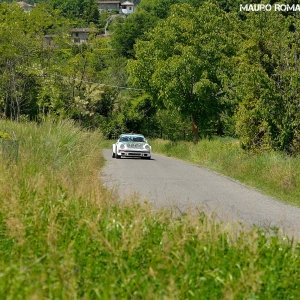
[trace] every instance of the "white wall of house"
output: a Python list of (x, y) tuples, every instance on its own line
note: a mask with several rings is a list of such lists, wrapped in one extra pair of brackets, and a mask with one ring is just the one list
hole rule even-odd
[(127, 8), (122, 8), (121, 10), (123, 14), (130, 14), (134, 12), (134, 7), (130, 6), (125, 7)]
[(128, 1), (124, 1), (126, 2), (121, 3), (121, 12), (124, 14), (130, 14), (134, 12), (134, 3)]
[(129, 1), (125, 1), (111, 0), (97, 0), (98, 7), (100, 12), (105, 11), (113, 11), (115, 10), (126, 15), (130, 14), (134, 12), (134, 3)]

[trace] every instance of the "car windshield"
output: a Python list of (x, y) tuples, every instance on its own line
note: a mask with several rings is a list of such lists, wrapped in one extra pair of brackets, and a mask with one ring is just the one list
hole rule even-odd
[(140, 136), (124, 136), (120, 137), (119, 141), (122, 142), (145, 142), (145, 141), (144, 137)]

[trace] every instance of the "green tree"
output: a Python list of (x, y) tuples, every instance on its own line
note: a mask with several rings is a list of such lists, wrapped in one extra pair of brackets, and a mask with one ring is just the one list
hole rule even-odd
[(236, 70), (233, 78), (234, 88), (232, 97), (235, 97), (240, 104), (237, 113), (237, 132), (240, 137), (243, 147), (250, 149), (277, 149), (292, 153), (299, 150), (299, 131), (300, 127), (299, 110), (299, 52), (299, 20), (291, 16), (286, 17), (279, 13), (271, 13), (249, 14), (243, 25), (243, 41), (240, 46), (240, 52), (236, 59)]
[(150, 29), (154, 27), (158, 20), (158, 18), (150, 14), (143, 10), (140, 10), (135, 13), (129, 16), (125, 19), (118, 19), (118, 22), (114, 26), (112, 41), (113, 48), (115, 49), (117, 54), (125, 57), (130, 58), (134, 57), (134, 52), (133, 48), (135, 43), (138, 38), (143, 38), (144, 34)]
[(171, 10), (172, 5), (182, 3), (186, 3), (191, 5), (197, 7), (206, 0), (142, 0), (138, 6), (135, 13), (131, 15), (124, 19), (118, 19), (119, 22), (115, 23), (113, 31), (112, 42), (114, 47), (117, 51), (118, 55), (122, 55), (128, 58), (134, 58), (134, 45), (138, 39), (144, 39), (145, 35), (152, 29), (154, 28), (159, 20), (167, 18)]
[(99, 10), (97, 4), (95, 0), (51, 0), (50, 3), (54, 9), (58, 9), (64, 17), (74, 20), (78, 26), (87, 26), (91, 23), (97, 24), (99, 21)]
[(58, 49), (45, 46), (45, 33), (55, 33), (58, 37), (62, 31), (67, 31), (68, 23), (65, 19), (59, 16), (57, 12), (52, 10), (48, 5), (44, 4), (39, 5), (29, 14), (22, 11), (17, 5), (5, 4), (0, 4), (0, 20), (1, 24), (0, 31), (0, 37), (1, 41), (0, 48), (0, 110), (2, 115), (14, 119), (18, 119), (22, 115), (26, 116), (31, 119), (36, 118), (39, 112), (39, 95), (44, 88), (43, 84), (46, 83), (47, 69), (50, 65), (51, 58)]
[(128, 70), (131, 83), (146, 90), (163, 107), (178, 110), (184, 118), (190, 118), (195, 141), (197, 141), (200, 133), (204, 134), (211, 130), (215, 130), (222, 110), (221, 96), (222, 90), (222, 80), (230, 70), (229, 58), (234, 55), (236, 47), (232, 21), (234, 17), (228, 15), (212, 3), (205, 3), (197, 9), (186, 4), (172, 6), (170, 16), (165, 20), (160, 22), (148, 36), (147, 41), (138, 41), (136, 45), (136, 60), (129, 61)]

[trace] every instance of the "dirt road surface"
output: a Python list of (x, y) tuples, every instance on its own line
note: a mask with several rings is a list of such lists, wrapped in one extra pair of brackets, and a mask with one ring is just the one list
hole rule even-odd
[(248, 225), (255, 225), (266, 228), (275, 227), (281, 228), (288, 236), (300, 237), (300, 208), (295, 207), (276, 200), (227, 177), (223, 176), (204, 168), (185, 162), (153, 153), (152, 160), (132, 159), (115, 159), (111, 157), (111, 150), (104, 150), (104, 156), (107, 161), (102, 173), (102, 179), (108, 187), (117, 190), (122, 199), (133, 194), (138, 194), (141, 200), (146, 199), (157, 207), (167, 207), (178, 208), (181, 212), (190, 209), (199, 209), (213, 214), (222, 221), (228, 221), (241, 222)]

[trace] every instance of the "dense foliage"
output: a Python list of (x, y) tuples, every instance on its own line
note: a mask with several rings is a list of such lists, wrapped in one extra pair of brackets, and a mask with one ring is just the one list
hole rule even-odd
[[(197, 139), (202, 136), (223, 135), (238, 136), (244, 149), (276, 149), (295, 154), (300, 150), (299, 85), (299, 13), (271, 12), (240, 12), (236, 1), (152, 0), (141, 0), (135, 13), (126, 17), (107, 13), (99, 14), (94, 1), (54, 0), (49, 2), (40, 1), (30, 14), (24, 13), (18, 6), (11, 4), (0, 4), (0, 112), (2, 116), (14, 119), (26, 118), (40, 119), (49, 114), (69, 117), (88, 127), (100, 127), (107, 137), (113, 137), (123, 131), (138, 131), (148, 135), (178, 139)], [(74, 44), (70, 38), (70, 28), (81, 26), (94, 28), (96, 34), (90, 34), (88, 44)], [(98, 37), (108, 19), (110, 36)], [(50, 45), (45, 42), (45, 35), (52, 38)]]
[(215, 5), (205, 4), (196, 9), (186, 4), (172, 6), (169, 17), (159, 24), (147, 37), (147, 41), (139, 41), (136, 46), (136, 59), (129, 62), (129, 72), (133, 83), (148, 91), (157, 101), (170, 110), (178, 110), (185, 117), (191, 119), (195, 138), (198, 138), (198, 127), (202, 130), (213, 130), (218, 131), (219, 123), (224, 104), (221, 100), (223, 78), (230, 75), (231, 67), (228, 60), (236, 53), (236, 43), (233, 31), (234, 26), (224, 12)]
[[(2, 116), (17, 119), (24, 117), (32, 119), (41, 118), (48, 114), (58, 115), (72, 118), (88, 124), (93, 123), (94, 114), (98, 112), (106, 117), (112, 109), (109, 98), (115, 97), (115, 92), (108, 87), (98, 84), (109, 81), (110, 84), (114, 82), (114, 78), (121, 77), (120, 71), (112, 73), (108, 71), (116, 61), (112, 59), (111, 49), (106, 39), (97, 39), (91, 34), (89, 43), (80, 45), (74, 44), (69, 36), (69, 31), (72, 26), (71, 22), (47, 6), (40, 5), (29, 14), (24, 13), (16, 6), (2, 4), (0, 8), (1, 25), (0, 30), (1, 43), (0, 48), (0, 108)], [(49, 36), (50, 42), (44, 37)]]
[(299, 108), (300, 103), (299, 92), (299, 55), (300, 51), (299, 36), (299, 18), (286, 17), (277, 13), (250, 15), (242, 25), (244, 30), (247, 34), (243, 39), (237, 57), (235, 58), (236, 70), (232, 80), (234, 84), (231, 96), (236, 98), (239, 105), (236, 116), (237, 126), (237, 132), (241, 139), (242, 144), (247, 148), (269, 148), (284, 150), (288, 152), (299, 152), (299, 131), (300, 127)]
[(200, 3), (173, 5), (168, 9), (168, 15), (135, 44), (135, 57), (129, 63), (128, 71), (133, 84), (144, 89), (153, 96), (154, 102), (165, 108), (179, 111), (182, 116), (191, 121), (194, 138), (197, 139), (198, 133), (206, 135), (207, 131), (214, 134), (224, 134), (239, 135), (243, 148), (250, 149), (277, 149), (292, 153), (299, 152), (299, 124), (298, 108), (300, 103), (298, 94), (299, 62), (299, 49), (298, 36), (299, 20), (297, 14), (287, 14), (276, 12), (239, 13), (235, 5), (229, 3), (204, 1)]
[(76, 21), (81, 21), (82, 25), (88, 25), (91, 23), (97, 24), (99, 22), (100, 16), (97, 4), (95, 0), (52, 0), (48, 3), (55, 9), (59, 9), (62, 15)]

